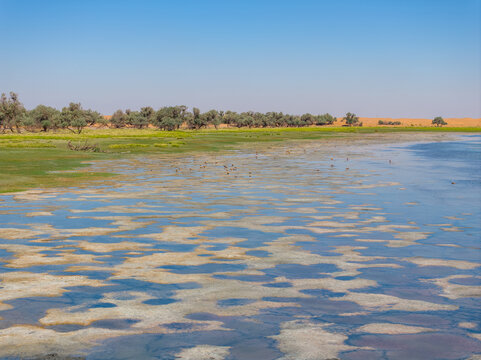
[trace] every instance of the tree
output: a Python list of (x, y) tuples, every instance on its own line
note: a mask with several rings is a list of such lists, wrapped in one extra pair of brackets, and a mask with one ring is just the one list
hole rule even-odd
[(23, 118), (26, 111), (24, 107), (20, 102), (16, 93), (10, 92), (10, 96), (9, 100), (3, 92), (0, 98), (0, 125), (4, 133), (7, 128), (13, 132), (13, 128), (15, 127), (17, 132), (20, 132), (20, 126)]
[(89, 109), (83, 111), (84, 115), (86, 121), (88, 126), (90, 126), (94, 125), (103, 121), (103, 117), (99, 112)]
[(121, 128), (126, 126), (128, 118), (126, 114), (121, 110), (117, 110), (112, 116), (110, 120), (110, 123), (112, 127), (117, 128)]
[(134, 116), (132, 120), (134, 120), (134, 121), (130, 123), (137, 128), (141, 128), (146, 127), (150, 124), (155, 114), (155, 112), (153, 108), (149, 106), (145, 107), (140, 108), (140, 113), (137, 113), (141, 116)]
[(219, 123), (220, 125), (220, 118), (219, 113), (215, 110), (211, 110), (209, 111), (204, 113), (200, 115), (203, 124), (207, 125), (209, 124), (213, 124), (217, 130)]
[(60, 111), (52, 107), (47, 106), (43, 105), (38, 105), (36, 108), (28, 112), (21, 123), (28, 129), (40, 129), (45, 132), (51, 129), (55, 129), (59, 127), (59, 121)]
[(194, 107), (192, 113), (192, 114), (187, 120), (188, 127), (192, 129), (199, 129), (205, 126), (208, 124), (206, 116), (203, 116), (198, 108)]
[(157, 125), (160, 129), (165, 130), (171, 131), (179, 128), (181, 124), (180, 120), (177, 117), (177, 119), (170, 117), (163, 117), (158, 121)]
[(184, 121), (185, 111), (186, 108), (182, 106), (176, 106), (174, 107), (164, 107), (158, 110), (155, 114), (153, 121), (154, 123), (159, 129), (172, 131), (171, 130), (178, 129), (183, 122)]
[(446, 123), (443, 118), (438, 116), (439, 117), (435, 117), (432, 121), (432, 124), (436, 126), (436, 127), (440, 127), (444, 125), (447, 125), (447, 121)]
[(312, 114), (308, 113), (304, 114), (303, 114), (300, 119), (302, 126), (306, 126), (313, 125), (315, 122), (315, 118)]
[(316, 116), (315, 119), (315, 124), (318, 125), (332, 125), (337, 119), (328, 113), (325, 114)]
[(249, 111), (250, 112), (245, 112), (241, 113), (237, 123), (236, 126), (240, 128), (241, 127), (247, 127), (251, 128), (254, 124), (255, 120), (253, 116), (253, 112)]
[(359, 125), (359, 116), (358, 118), (355, 114), (348, 112), (344, 118), (343, 117), (343, 121), (345, 121), (346, 125), (351, 126)]
[(238, 122), (239, 114), (233, 111), (226, 111), (224, 114), (223, 119), (225, 124), (230, 124), (234, 125)]
[(155, 111), (151, 108), (149, 109), (152, 109), (152, 114), (148, 113), (150, 112), (142, 111), (142, 110), (146, 108), (142, 108), (140, 112), (136, 111), (126, 110), (127, 123), (132, 126), (136, 128), (141, 129), (148, 126)]
[(80, 134), (84, 128), (88, 125), (92, 125), (99, 121), (101, 117), (100, 113), (90, 110), (83, 110), (80, 103), (70, 103), (68, 107), (64, 107), (61, 112), (59, 118), (59, 122), (61, 127), (69, 130), (75, 133)]

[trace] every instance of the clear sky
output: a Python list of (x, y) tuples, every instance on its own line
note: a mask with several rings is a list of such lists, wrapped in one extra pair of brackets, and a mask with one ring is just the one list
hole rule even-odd
[(61, 108), (73, 100), (108, 115), (118, 108), (136, 109), (147, 104), (155, 107), (183, 104), (206, 110), (213, 108), (240, 111), (280, 111), (292, 113), (329, 113), (338, 116), (350, 111), (362, 116), (407, 117), (481, 117), (481, 0), (221, 0), (217, 1), (185, 0), (148, 1), (134, 0), (66, 0), (52, 1), (0, 0), (0, 92), (16, 91), (28, 109), (40, 103)]

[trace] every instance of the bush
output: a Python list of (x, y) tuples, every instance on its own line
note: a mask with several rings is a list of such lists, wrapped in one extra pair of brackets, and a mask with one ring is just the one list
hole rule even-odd
[(358, 118), (355, 114), (348, 112), (344, 118), (343, 119), (343, 120), (347, 126), (357, 126), (355, 125), (363, 126), (361, 125), (363, 124), (359, 125), (359, 116)]
[(387, 121), (379, 120), (378, 123), (378, 125), (401, 125), (401, 122), (399, 121)]
[(444, 125), (448, 125), (447, 124), (442, 117), (436, 117), (432, 120), (432, 124), (438, 127), (440, 127)]

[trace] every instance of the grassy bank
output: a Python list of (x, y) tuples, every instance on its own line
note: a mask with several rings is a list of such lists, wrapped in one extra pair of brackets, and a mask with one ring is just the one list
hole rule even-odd
[[(149, 129), (87, 129), (80, 135), (64, 132), (40, 133), (0, 134), (0, 192), (11, 192), (34, 188), (42, 188), (56, 186), (75, 186), (86, 184), (92, 180), (114, 175), (85, 171), (86, 161), (96, 160), (115, 159), (133, 154), (156, 153), (173, 153), (197, 151), (218, 151), (234, 147), (238, 144), (253, 142), (266, 142), (303, 139), (319, 139), (332, 136), (340, 136), (344, 133), (360, 133), (422, 131), (437, 132), (481, 132), (481, 128), (403, 127), (326, 127), (312, 128), (240, 129), (232, 129), (189, 131), (160, 131)], [(74, 146), (90, 145), (96, 148), (99, 152), (72, 151), (68, 146), (69, 142)]]

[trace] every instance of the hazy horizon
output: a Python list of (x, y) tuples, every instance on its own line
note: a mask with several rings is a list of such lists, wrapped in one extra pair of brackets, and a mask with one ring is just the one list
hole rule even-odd
[(47, 1), (43, 2), (0, 0), (0, 29), (3, 34), (0, 61), (0, 92), (16, 91), (27, 109), (43, 104), (60, 108), (73, 101), (108, 115), (119, 109), (137, 109), (143, 106), (185, 105), (203, 110), (215, 109), (241, 111), (281, 111), (287, 113), (329, 113), (339, 117), (349, 111), (365, 117), (418, 118), (447, 117), (481, 117), (481, 0), (449, 1), (347, 1), (179, 1), (175, 2), (151, 1)]

